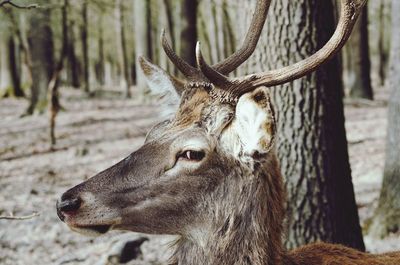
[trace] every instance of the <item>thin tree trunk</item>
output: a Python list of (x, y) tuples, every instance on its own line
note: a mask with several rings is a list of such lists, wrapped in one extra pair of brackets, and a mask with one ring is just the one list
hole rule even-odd
[(9, 59), (9, 66), (13, 88), (13, 93), (15, 97), (22, 97), (26, 96), (22, 89), (21, 85), (20, 72), (20, 67), (17, 65), (20, 63), (18, 50), (17, 45), (16, 45), (14, 36), (10, 36), (9, 39), (8, 43)]
[(396, 233), (400, 231), (400, 145), (399, 147), (400, 139), (400, 76), (400, 28), (397, 26), (400, 25), (400, 1), (393, 0), (392, 5), (392, 35), (390, 65), (390, 70), (388, 78), (388, 83), (391, 90), (391, 94), (389, 100), (388, 127), (388, 132), (386, 146), (386, 157), (383, 182), (378, 205), (371, 225), (369, 231), (373, 235), (379, 237), (383, 237), (391, 233)]
[(68, 29), (68, 54), (69, 70), (71, 82), (71, 85), (76, 88), (80, 88), (79, 72), (80, 68), (77, 56), (76, 57), (75, 44), (75, 39), (74, 24), (72, 20)]
[(371, 83), (370, 72), (371, 65), (369, 55), (368, 19), (368, 11), (367, 6), (365, 6), (361, 15), (356, 24), (348, 43), (344, 49), (344, 83), (345, 87), (349, 92), (349, 96), (355, 98), (363, 98), (373, 100), (373, 92)]
[(182, 26), (181, 37), (180, 54), (183, 59), (187, 62), (192, 65), (196, 65), (195, 50), (197, 39), (197, 7), (198, 5), (197, 0), (182, 0)]
[(90, 92), (89, 68), (90, 67), (89, 62), (88, 40), (88, 2), (87, 0), (83, 0), (82, 9), (82, 14), (83, 24), (81, 30), (82, 47), (83, 59), (83, 64), (84, 86), (84, 91), (89, 94)]
[(388, 70), (389, 58), (391, 31), (391, 11), (390, 13), (391, 7), (390, 0), (380, 0), (379, 17), (379, 39), (378, 43), (379, 61), (379, 71), (380, 85), (384, 85), (386, 78)]
[(120, 37), (121, 39), (122, 57), (123, 67), (123, 71), (125, 79), (126, 87), (126, 93), (127, 99), (131, 97), (130, 87), (132, 86), (132, 82), (130, 76), (129, 65), (127, 48), (126, 41), (126, 34), (125, 17), (125, 13), (124, 8), (123, 1), (120, 1), (119, 5), (120, 13), (120, 23), (121, 27), (120, 31), (121, 35)]
[(49, 122), (50, 128), (49, 133), (51, 146), (53, 147), (56, 143), (55, 129), (56, 121), (56, 117), (61, 107), (59, 100), (59, 90), (58, 92), (59, 84), (59, 78), (62, 71), (64, 67), (64, 61), (68, 54), (68, 15), (67, 17), (68, 12), (69, 0), (65, 0), (62, 9), (62, 44), (61, 53), (48, 86), (48, 91), (49, 111)]
[(31, 114), (35, 111), (43, 112), (48, 104), (47, 97), (47, 93), (48, 85), (52, 75), (53, 69), (53, 36), (50, 24), (50, 15), (51, 17), (50, 9), (39, 9), (32, 13), (29, 21), (30, 27), (28, 34), (28, 38), (31, 60), (32, 80), (30, 104), (25, 114)]
[[(286, 179), (286, 185), (288, 193), (287, 215), (287, 247), (291, 248), (315, 241), (322, 241), (338, 243), (363, 250), (364, 246), (354, 194), (348, 157), (347, 143), (344, 125), (344, 115), (342, 97), (341, 68), (337, 56), (318, 71), (301, 79), (273, 89), (273, 97), (276, 104), (278, 117), (278, 153), (281, 163), (281, 170)], [(266, 26), (255, 53), (247, 62), (243, 72), (248, 73), (276, 68), (291, 64), (308, 57), (324, 45), (331, 36), (336, 26), (332, 1), (308, 0), (296, 1), (273, 1)], [(252, 5), (243, 5), (243, 1), (235, 0), (236, 17), (249, 18), (254, 6), (255, 1), (251, 1)], [(239, 42), (241, 42), (249, 22), (240, 21), (237, 27)]]
[[(176, 51), (176, 44), (175, 35), (174, 33), (176, 29), (175, 26), (173, 8), (171, 1), (167, 0), (163, 0), (164, 7), (165, 11), (165, 16), (167, 23), (168, 26), (166, 30), (170, 33), (169, 37), (170, 35), (171, 46), (174, 51)], [(178, 71), (176, 67), (171, 63), (167, 57), (165, 57), (166, 59), (167, 66), (166, 70), (176, 76), (178, 75)], [(163, 56), (167, 56), (164, 53)]]
[(9, 16), (12, 26), (13, 31), (18, 40), (19, 44), (20, 48), (21, 47), (24, 54), (23, 58), (27, 67), (28, 73), (28, 78), (31, 82), (32, 78), (32, 60), (28, 42), (24, 37), (22, 33), (20, 28), (20, 24), (13, 11), (14, 10), (9, 10), (7, 13)]
[(224, 39), (224, 43), (223, 47), (224, 51), (224, 56), (225, 58), (234, 53), (235, 51), (236, 44), (235, 43), (235, 39), (234, 30), (232, 25), (232, 21), (230, 17), (229, 13), (227, 9), (227, 0), (223, 0), (222, 6), (223, 16), (223, 30), (224, 34), (223, 35)]
[[(152, 60), (152, 56), (151, 52), (152, 50), (150, 26), (149, 23), (151, 17), (150, 14), (150, 1), (134, 0), (134, 8), (135, 42), (135, 48), (136, 62), (138, 57), (139, 56), (143, 56), (148, 59)], [(141, 72), (140, 67), (136, 67), (136, 83), (141, 95), (144, 96), (147, 87), (146, 82)]]
[(101, 86), (104, 86), (105, 82), (105, 64), (104, 45), (104, 29), (103, 31), (104, 24), (103, 20), (104, 14), (102, 13), (100, 14), (99, 29), (98, 46), (99, 56), (99, 60), (96, 68), (97, 78)]
[(9, 63), (8, 52), (9, 54), (7, 43), (7, 38), (0, 38), (0, 87), (1, 97), (6, 97), (10, 96), (10, 89), (12, 85), (12, 80), (10, 80), (11, 76), (10, 72)]

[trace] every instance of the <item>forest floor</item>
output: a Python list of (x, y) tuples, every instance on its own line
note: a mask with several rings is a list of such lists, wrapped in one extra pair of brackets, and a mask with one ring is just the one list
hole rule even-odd
[[(27, 106), (26, 100), (6, 99), (0, 101), (0, 215), (14, 214), (20, 216), (38, 212), (40, 216), (28, 220), (20, 221), (0, 220), (0, 264), (118, 264), (119, 255), (126, 242), (135, 240), (141, 251), (134, 251), (135, 259), (128, 264), (164, 264), (169, 254), (169, 243), (173, 237), (140, 235), (133, 233), (112, 232), (104, 236), (96, 238), (88, 238), (72, 232), (58, 219), (55, 209), (55, 202), (64, 191), (117, 162), (141, 145), (148, 129), (157, 121), (157, 104), (139, 104), (133, 100), (127, 100), (112, 93), (101, 98), (87, 99), (81, 92), (66, 88), (61, 99), (66, 111), (60, 113), (57, 120), (57, 144), (55, 150), (49, 151), (47, 123), (47, 115), (36, 115), (19, 118)], [(383, 173), (386, 127), (387, 93), (384, 89), (378, 92), (377, 101), (346, 101), (346, 125), (349, 144), (350, 159), (357, 202), (362, 223), (372, 216), (377, 203)], [(366, 236), (365, 241), (368, 251), (377, 252), (400, 249), (400, 235), (393, 235), (384, 239), (373, 239)], [(150, 238), (140, 246), (140, 237)]]

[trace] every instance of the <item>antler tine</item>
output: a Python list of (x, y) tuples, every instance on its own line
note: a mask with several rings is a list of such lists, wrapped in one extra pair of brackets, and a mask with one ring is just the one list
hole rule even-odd
[(334, 56), (344, 45), (348, 39), (360, 13), (367, 0), (341, 0), (341, 12), (339, 21), (336, 29), (330, 40), (321, 49), (311, 56), (297, 63), (283, 68), (261, 73), (249, 75), (243, 78), (239, 78), (233, 81), (241, 83), (241, 85), (236, 87), (232, 93), (238, 95), (240, 95), (248, 92), (259, 86), (274, 86), (286, 83), (302, 77), (316, 70), (320, 66)]
[(228, 85), (230, 84), (230, 80), (225, 76), (214, 69), (211, 66), (206, 63), (201, 51), (201, 45), (199, 40), (196, 45), (196, 56), (197, 64), (202, 73), (215, 85), (224, 88)]
[(302, 77), (314, 71), (320, 66), (334, 56), (344, 45), (348, 39), (360, 13), (367, 0), (341, 0), (341, 12), (339, 21), (336, 29), (330, 40), (319, 50), (314, 54), (307, 58), (297, 63), (283, 68), (250, 75), (240, 78), (230, 79), (207, 65), (201, 56), (201, 52), (198, 51), (197, 59), (201, 70), (206, 77), (213, 83), (217, 85), (222, 89), (229, 91), (231, 95), (238, 97), (246, 93), (251, 91), (260, 86), (265, 86), (269, 87), (283, 84)]
[[(215, 70), (224, 74), (228, 74), (237, 68), (251, 56), (255, 49), (260, 37), (268, 12), (270, 6), (271, 0), (258, 0), (255, 9), (250, 26), (243, 43), (242, 47), (222, 61), (212, 66)], [(186, 62), (175, 53), (169, 44), (164, 30), (163, 29), (161, 36), (162, 47), (169, 58), (178, 69), (187, 77), (196, 77), (201, 79), (202, 74), (197, 69)]]
[(254, 52), (262, 32), (267, 16), (271, 1), (272, 0), (258, 0), (252, 18), (250, 25), (245, 38), (243, 42), (242, 47), (234, 53), (222, 61), (213, 65), (212, 68), (221, 73), (226, 75), (233, 71), (248, 59)]
[(161, 35), (161, 43), (163, 48), (165, 52), (168, 57), (172, 62), (179, 70), (185, 77), (195, 77), (200, 76), (198, 75), (202, 73), (199, 73), (198, 69), (192, 66), (186, 62), (175, 53), (171, 46), (170, 46), (166, 36), (165, 30), (163, 28)]

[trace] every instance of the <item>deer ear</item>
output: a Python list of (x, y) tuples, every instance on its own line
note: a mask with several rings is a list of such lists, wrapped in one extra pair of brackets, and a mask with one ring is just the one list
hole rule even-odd
[(244, 156), (256, 159), (268, 153), (271, 149), (274, 143), (276, 130), (276, 126), (274, 112), (267, 89), (266, 87), (261, 87), (251, 92), (241, 96), (236, 106), (235, 116), (232, 122), (223, 133), (222, 137), (223, 145), (233, 147), (232, 153), (237, 157)]
[(184, 83), (176, 78), (170, 75), (165, 71), (159, 67), (153, 64), (144, 58), (139, 56), (139, 63), (148, 85), (152, 94), (161, 98), (163, 107), (165, 107), (165, 111), (170, 112), (175, 112), (178, 107), (181, 95), (184, 89)]

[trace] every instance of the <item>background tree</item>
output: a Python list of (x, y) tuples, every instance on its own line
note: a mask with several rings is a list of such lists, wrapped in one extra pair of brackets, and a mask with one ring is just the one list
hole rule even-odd
[[(289, 200), (287, 226), (288, 224), (287, 245), (290, 248), (319, 240), (338, 243), (364, 250), (363, 241), (354, 194), (349, 163), (343, 113), (341, 71), (339, 59), (335, 58), (315, 73), (286, 85), (274, 89), (274, 97), (277, 109), (279, 124), (278, 154), (280, 159), (282, 172), (286, 179)], [(271, 11), (263, 35), (256, 52), (240, 71), (245, 73), (271, 69), (294, 63), (309, 56), (324, 45), (332, 35), (336, 25), (334, 15), (335, 11), (331, 1), (303, 0), (299, 1), (272, 1)], [(232, 12), (239, 12), (232, 17), (248, 17), (254, 3), (242, 8), (237, 8), (241, 2), (238, 0), (231, 4)], [(237, 38), (241, 38), (248, 24), (236, 27)]]
[(385, 82), (388, 70), (389, 55), (390, 51), (391, 28), (391, 4), (392, 0), (379, 0), (375, 1), (368, 1), (368, 9), (369, 23), (368, 27), (371, 38), (369, 40), (372, 69), (371, 74), (373, 78), (373, 82), (375, 86), (383, 86)]
[[(149, 22), (151, 17), (150, 8), (150, 1), (134, 0), (134, 9), (135, 39), (135, 60), (137, 61), (138, 56), (144, 56), (151, 60), (152, 60), (152, 45), (151, 32), (149, 28), (150, 24)], [(136, 81), (137, 89), (143, 94), (146, 88), (146, 84), (144, 79), (142, 77), (139, 67), (136, 67), (136, 71), (137, 83)]]
[(197, 40), (197, 7), (198, 5), (197, 0), (182, 0), (182, 29), (180, 39), (181, 40), (180, 51), (181, 57), (186, 61), (192, 65), (196, 65), (196, 59), (194, 53), (196, 45)]
[(28, 40), (32, 66), (32, 80), (30, 104), (27, 110), (27, 114), (31, 114), (36, 110), (40, 112), (44, 111), (47, 105), (47, 90), (52, 74), (54, 65), (53, 52), (53, 33), (50, 25), (51, 17), (51, 9), (47, 9), (41, 8), (30, 14), (29, 23)]
[(370, 233), (376, 236), (382, 237), (392, 233), (400, 232), (400, 145), (399, 147), (400, 139), (400, 76), (400, 28), (397, 26), (400, 25), (400, 1), (393, 0), (392, 5), (392, 37), (390, 57), (390, 64), (388, 82), (391, 92), (389, 99), (388, 130), (386, 149), (386, 156), (383, 183), (379, 200), (372, 223), (370, 227)]
[(11, 35), (8, 40), (8, 45), (9, 67), (11, 76), (13, 91), (13, 95), (16, 97), (24, 97), (25, 95), (24, 91), (22, 89), (20, 72), (21, 74), (21, 64), (20, 57), (21, 53), (20, 51), (20, 47), (17, 42), (15, 36)]
[(0, 88), (6, 92), (2, 93), (2, 97), (4, 97), (8, 96), (11, 85), (12, 87), (11, 76), (11, 72), (9, 66), (7, 41), (7, 37), (3, 34), (2, 34), (0, 42)]
[(81, 37), (82, 43), (83, 65), (83, 82), (84, 90), (88, 93), (90, 93), (90, 83), (89, 74), (90, 68), (88, 40), (89, 21), (88, 14), (88, 2), (87, 0), (83, 0), (82, 7), (82, 16)]
[(121, 50), (122, 58), (122, 66), (123, 74), (125, 81), (126, 91), (126, 95), (129, 99), (131, 97), (131, 93), (130, 89), (132, 85), (131, 77), (130, 72), (130, 64), (128, 59), (127, 40), (126, 38), (125, 11), (126, 8), (124, 4), (124, 1), (120, 0), (118, 4), (119, 11), (120, 31)]
[(350, 38), (343, 50), (343, 72), (344, 86), (350, 97), (357, 98), (373, 99), (373, 92), (371, 82), (370, 71), (371, 65), (369, 55), (369, 45), (368, 22), (368, 9), (366, 4), (357, 22)]
[(69, 40), (68, 39), (68, 20), (69, 4), (69, 0), (63, 0), (63, 4), (61, 10), (62, 39), (61, 50), (60, 55), (53, 71), (51, 79), (49, 82), (48, 87), (49, 113), (49, 120), (50, 128), (49, 133), (51, 146), (54, 146), (56, 143), (55, 128), (56, 117), (61, 107), (59, 100), (59, 95), (60, 75), (64, 68), (64, 62), (68, 55)]
[(68, 79), (68, 83), (72, 85), (73, 87), (78, 88), (80, 87), (80, 77), (79, 73), (81, 68), (79, 61), (76, 54), (76, 48), (75, 29), (75, 25), (74, 21), (70, 21), (70, 23), (68, 29), (68, 50), (67, 48), (68, 55), (67, 66), (68, 68), (67, 73)]

